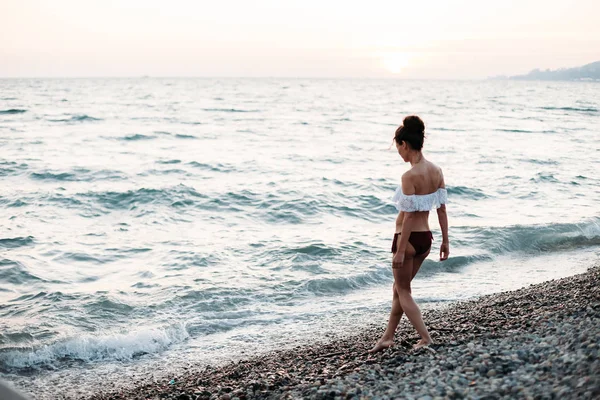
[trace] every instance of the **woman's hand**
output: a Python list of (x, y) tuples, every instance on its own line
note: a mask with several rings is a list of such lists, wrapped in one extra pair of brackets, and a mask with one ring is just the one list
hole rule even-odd
[(395, 269), (402, 268), (404, 260), (404, 252), (397, 251), (393, 257), (392, 268)]
[(449, 243), (447, 242), (442, 242), (440, 249), (440, 261), (443, 261), (448, 259), (449, 255)]

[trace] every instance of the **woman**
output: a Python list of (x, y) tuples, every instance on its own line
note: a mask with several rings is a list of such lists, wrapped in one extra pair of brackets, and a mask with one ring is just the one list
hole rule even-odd
[(447, 197), (442, 170), (438, 167), (425, 159), (421, 151), (424, 139), (424, 122), (417, 116), (408, 116), (396, 131), (394, 139), (397, 150), (404, 161), (411, 163), (411, 169), (402, 175), (402, 186), (397, 189), (393, 199), (399, 214), (396, 220), (396, 227), (392, 247), (393, 259), (392, 266), (394, 278), (392, 309), (386, 331), (370, 352), (377, 352), (393, 345), (394, 333), (404, 312), (422, 339), (413, 347), (419, 348), (433, 343), (425, 325), (419, 308), (412, 297), (410, 284), (425, 259), (429, 254), (433, 238), (428, 225), (429, 210), (436, 207), (442, 234), (442, 242), (440, 250), (440, 261), (447, 260), (449, 253), (448, 224), (445, 205)]

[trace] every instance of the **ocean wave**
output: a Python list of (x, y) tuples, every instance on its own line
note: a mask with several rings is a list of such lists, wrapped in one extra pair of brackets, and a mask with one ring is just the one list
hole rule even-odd
[[(361, 185), (358, 184), (353, 182), (347, 181), (342, 181), (338, 179), (334, 178), (329, 178), (323, 177), (320, 179), (324, 182), (329, 182), (329, 183), (343, 187), (354, 188), (361, 188)], [(395, 190), (394, 186), (389, 186), (390, 190)]]
[[(194, 135), (188, 134), (183, 134), (173, 133), (165, 131), (154, 131), (154, 133), (159, 135), (175, 137), (177, 139), (198, 139), (198, 137)], [(201, 124), (199, 123), (190, 123), (193, 124)], [(156, 136), (152, 136), (153, 139)]]
[(29, 204), (26, 202), (22, 200), (24, 199), (18, 199), (14, 200), (6, 199), (0, 197), (0, 204), (3, 204), (7, 206), (5, 207), (15, 207), (15, 208), (27, 206)]
[(9, 109), (5, 110), (0, 110), (0, 115), (4, 115), (19, 114), (27, 112), (27, 110), (21, 109)]
[(180, 270), (187, 269), (191, 267), (206, 267), (210, 265), (214, 265), (220, 260), (214, 254), (199, 254), (194, 251), (187, 251), (171, 250), (169, 253), (169, 257), (168, 262), (162, 263), (161, 266), (163, 266), (168, 270)]
[(193, 161), (186, 164), (193, 167), (213, 172), (231, 173), (237, 169), (231, 164), (224, 164), (220, 163), (212, 164), (202, 163), (195, 161)]
[(540, 108), (544, 110), (559, 111), (572, 111), (586, 113), (596, 113), (600, 111), (596, 108), (590, 107), (554, 107), (551, 106), (547, 107), (542, 107)]
[(30, 176), (32, 179), (43, 180), (47, 180), (68, 181), (72, 181), (76, 180), (74, 174), (68, 173), (53, 173), (48, 172), (44, 173), (31, 173)]
[(452, 128), (438, 127), (434, 127), (436, 128), (432, 128), (432, 130), (446, 131), (455, 132), (464, 132), (469, 131), (466, 129)]
[(215, 112), (220, 112), (239, 113), (249, 113), (260, 112), (260, 110), (247, 110), (231, 108), (206, 108), (201, 110), (204, 110), (202, 111)]
[(55, 261), (58, 261), (72, 265), (74, 265), (74, 262), (79, 262), (87, 264), (105, 264), (115, 260), (115, 258), (107, 255), (103, 255), (93, 256), (89, 254), (80, 252), (64, 252), (54, 258)]
[(122, 192), (115, 192), (111, 191), (103, 192), (90, 192), (78, 195), (84, 198), (91, 200), (110, 210), (129, 209), (138, 205), (153, 203), (175, 205), (179, 202), (184, 201), (192, 201), (206, 198), (207, 196), (197, 192), (193, 188), (183, 185), (179, 185), (170, 188), (156, 189), (144, 188)]
[[(124, 191), (92, 191), (73, 194), (52, 193), (46, 194), (36, 200), (45, 205), (51, 204), (66, 208), (82, 210), (89, 217), (96, 217), (117, 210), (136, 210), (139, 206), (148, 204), (157, 207), (170, 207), (193, 206), (211, 209), (211, 205), (207, 204), (207, 196), (197, 192), (193, 188), (183, 185), (157, 189), (146, 188)], [(0, 204), (8, 202), (8, 199), (4, 201), (0, 197)]]
[(103, 119), (89, 116), (85, 114), (75, 114), (70, 117), (71, 118), (55, 119), (48, 119), (48, 121), (55, 122), (73, 122), (100, 121)]
[(244, 310), (245, 311), (224, 312), (217, 314), (214, 319), (206, 319), (199, 322), (193, 321), (189, 322), (186, 326), (190, 335), (194, 337), (199, 336), (203, 336), (230, 331), (236, 328), (247, 328), (248, 326), (259, 325), (273, 325), (273, 318), (259, 319), (254, 316), (254, 317), (249, 318), (248, 312)]
[[(298, 192), (283, 192), (261, 203), (261, 207), (271, 211), (288, 212), (292, 211), (303, 217), (309, 217), (322, 214), (335, 215), (363, 219), (371, 221), (381, 221), (382, 217), (397, 214), (397, 210), (389, 198), (385, 197), (382, 198), (371, 194), (361, 194), (351, 195), (341, 192), (334, 193), (334, 196), (327, 196), (319, 195), (313, 196)], [(284, 200), (280, 197), (293, 198), (289, 200)]]
[(98, 121), (102, 120), (101, 118), (97, 118), (93, 117), (83, 114), (75, 114), (77, 115), (73, 115), (70, 120), (73, 121), (81, 122), (86, 121)]
[(18, 175), (29, 168), (28, 164), (23, 163), (8, 162), (0, 162), (0, 176), (7, 176)]
[(557, 161), (553, 160), (533, 159), (529, 158), (531, 159), (519, 159), (518, 161), (535, 164), (542, 165), (557, 165), (560, 163)]
[(339, 254), (339, 252), (336, 248), (329, 247), (321, 243), (317, 243), (299, 247), (291, 247), (281, 250), (281, 254), (284, 255), (287, 253), (290, 254), (302, 254), (314, 256), (333, 256)]
[(194, 289), (188, 289), (176, 294), (173, 298), (164, 302), (163, 306), (174, 306), (178, 308), (182, 307), (190, 312), (198, 313), (199, 312), (207, 312), (202, 318), (210, 318), (210, 315), (220, 316), (222, 312), (229, 312), (243, 306), (253, 302), (257, 293), (254, 289), (212, 287), (208, 287), (200, 290)]
[(515, 133), (551, 133), (549, 132), (541, 132), (528, 130), (518, 129), (508, 129), (498, 128), (493, 130), (500, 132)]
[(10, 343), (21, 342), (30, 342), (33, 338), (31, 334), (26, 332), (9, 332), (3, 331), (5, 332), (0, 332), (0, 351), (6, 345)]
[[(342, 294), (361, 289), (382, 284), (386, 282), (393, 283), (393, 277), (392, 271), (389, 265), (371, 267), (369, 271), (351, 276), (346, 276), (328, 277), (321, 274), (318, 277), (301, 282), (295, 281), (286, 282), (285, 286), (290, 288), (290, 290), (298, 294), (304, 292), (308, 292), (312, 294), (324, 296), (338, 294)], [(453, 273), (458, 272), (467, 265), (480, 261), (492, 259), (489, 256), (482, 254), (481, 255), (461, 256), (456, 256), (442, 262), (429, 260), (425, 260), (419, 272), (418, 279), (428, 276), (432, 276), (441, 273)]]
[(154, 136), (139, 134), (131, 134), (133, 135), (129, 135), (122, 137), (118, 138), (118, 140), (126, 141), (130, 141), (149, 140), (157, 138)]
[[(443, 272), (452, 273), (460, 272), (461, 269), (468, 265), (478, 262), (492, 260), (491, 256), (484, 254), (475, 254), (477, 255), (459, 256), (452, 256), (444, 261), (434, 261), (430, 259), (426, 259), (423, 263), (419, 271), (419, 277), (430, 276)], [(434, 252), (433, 245), (431, 252)]]
[(43, 200), (49, 204), (57, 204), (62, 207), (71, 208), (76, 208), (80, 207), (84, 205), (84, 203), (78, 199), (74, 197), (66, 196), (60, 193), (52, 194), (42, 197)]
[(110, 298), (106, 295), (102, 295), (90, 302), (88, 302), (84, 305), (84, 309), (88, 311), (92, 315), (99, 317), (112, 318), (116, 315), (127, 316), (134, 310), (134, 307), (128, 304), (114, 298)]
[(265, 194), (246, 190), (239, 192), (229, 192), (214, 198), (200, 205), (200, 208), (209, 210), (228, 209), (233, 211), (249, 209), (249, 215), (273, 224), (282, 223), (298, 224), (323, 214), (357, 218), (372, 221), (380, 221), (382, 217), (397, 213), (391, 201), (371, 195), (362, 195), (348, 196), (338, 192), (337, 197), (326, 197), (322, 195), (312, 196), (296, 191), (283, 191)]
[(557, 183), (560, 181), (559, 180), (555, 178), (553, 174), (540, 172), (534, 177), (530, 178), (530, 181), (538, 183), (544, 182), (549, 183)]
[(577, 223), (533, 225), (526, 226), (518, 225), (500, 228), (462, 228), (468, 238), (468, 243), (478, 243), (481, 249), (489, 251), (494, 254), (502, 254), (515, 252), (534, 253), (563, 251), (573, 249), (600, 245), (600, 217)]
[(33, 180), (68, 182), (85, 182), (102, 181), (109, 180), (107, 181), (125, 180), (126, 176), (120, 171), (108, 170), (102, 170), (94, 171), (84, 168), (75, 168), (69, 172), (53, 172), (49, 171), (39, 172), (34, 172), (29, 175)]
[(53, 292), (48, 292), (43, 291), (35, 293), (34, 292), (27, 294), (23, 295), (15, 299), (11, 300), (12, 303), (23, 302), (21, 303), (32, 302), (36, 302), (41, 300), (39, 299), (43, 299), (47, 302), (56, 303), (71, 300), (77, 300), (81, 298), (81, 294), (67, 294), (59, 291)]
[[(291, 248), (278, 252), (277, 256), (266, 254), (261, 260), (265, 265), (269, 265), (272, 270), (281, 270), (288, 269), (292, 271), (301, 271), (306, 273), (310, 278), (301, 280), (295, 279), (282, 282), (274, 287), (277, 291), (288, 293), (292, 293), (294, 297), (303, 297), (307, 294), (319, 296), (328, 296), (348, 293), (387, 283), (393, 283), (393, 275), (389, 263), (379, 263), (358, 274), (332, 274), (325, 268), (321, 266), (324, 260), (347, 263), (347, 260), (343, 260), (344, 254), (337, 249), (316, 245), (312, 245), (301, 248)], [(466, 266), (478, 262), (492, 259), (490, 255), (482, 254), (465, 256), (454, 256), (444, 262), (434, 261), (429, 259), (425, 260), (421, 268), (417, 279), (433, 276), (442, 273), (457, 273)], [(273, 268), (272, 265), (280, 265)], [(350, 267), (347, 271), (353, 271)], [(294, 255), (294, 250), (298, 252)]]
[(0, 239), (0, 248), (5, 248), (10, 249), (27, 246), (31, 245), (35, 242), (33, 236), (28, 236), (26, 237), (22, 237), (10, 238)]
[(185, 341), (190, 336), (183, 323), (167, 327), (141, 330), (123, 333), (83, 335), (76, 337), (62, 340), (51, 344), (33, 348), (5, 348), (0, 353), (0, 370), (8, 372), (16, 370), (26, 370), (48, 368), (58, 368), (62, 365), (75, 362), (112, 361), (128, 361), (145, 354), (155, 354), (165, 350), (175, 344)]
[(44, 280), (28, 272), (26, 266), (19, 262), (7, 259), (2, 259), (0, 262), (0, 282), (8, 283), (18, 285), (20, 285), (38, 281), (44, 281)]
[(471, 188), (463, 186), (448, 186), (447, 191), (450, 196), (457, 196), (475, 200), (490, 197), (481, 190), (476, 188)]
[(151, 169), (146, 171), (145, 171), (138, 174), (138, 176), (143, 176), (164, 175), (172, 175), (170, 174), (178, 175), (187, 176), (185, 175), (190, 175), (187, 171), (180, 169), (167, 169), (163, 170), (155, 169)]
[(342, 277), (323, 277), (315, 278), (300, 282), (293, 281), (286, 283), (286, 286), (296, 286), (293, 290), (296, 294), (300, 294), (306, 292), (317, 295), (331, 295), (347, 293), (351, 291), (393, 280), (393, 276), (390, 267), (372, 267), (370, 271), (352, 276)]

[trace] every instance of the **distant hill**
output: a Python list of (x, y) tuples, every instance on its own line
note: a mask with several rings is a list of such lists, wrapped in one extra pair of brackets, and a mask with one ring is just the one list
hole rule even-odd
[(555, 80), (578, 81), (600, 81), (600, 60), (583, 66), (571, 68), (565, 68), (554, 70), (545, 70), (535, 69), (525, 75), (510, 76), (509, 79), (516, 80)]

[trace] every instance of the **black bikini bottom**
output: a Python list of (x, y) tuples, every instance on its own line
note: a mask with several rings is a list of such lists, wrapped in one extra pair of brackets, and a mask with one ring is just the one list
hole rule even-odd
[[(416, 232), (411, 232), (408, 242), (414, 247), (416, 251), (416, 255), (421, 255), (427, 253), (431, 247), (433, 238), (431, 231), (420, 231)], [(396, 253), (397, 249), (397, 240), (401, 233), (395, 233), (394, 236), (391, 251), (392, 253)]]

